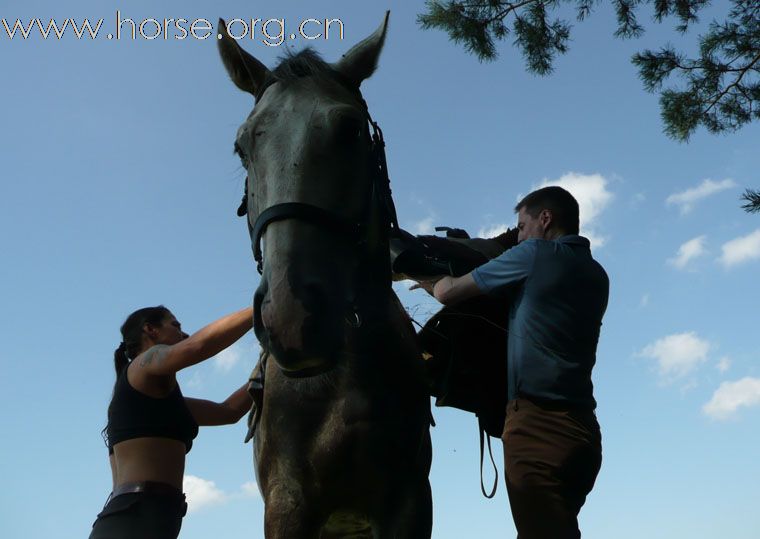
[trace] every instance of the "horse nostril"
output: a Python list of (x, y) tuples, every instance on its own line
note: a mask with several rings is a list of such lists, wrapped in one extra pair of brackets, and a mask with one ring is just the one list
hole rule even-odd
[(303, 291), (304, 295), (303, 299), (303, 303), (307, 310), (314, 312), (315, 311), (326, 307), (328, 300), (328, 295), (324, 288), (324, 286), (318, 283), (306, 283), (303, 287)]

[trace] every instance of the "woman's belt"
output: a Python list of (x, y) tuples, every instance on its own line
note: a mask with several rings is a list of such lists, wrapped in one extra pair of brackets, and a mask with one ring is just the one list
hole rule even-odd
[(124, 494), (133, 493), (146, 493), (168, 495), (183, 496), (183, 492), (179, 489), (169, 484), (160, 482), (150, 481), (142, 481), (138, 482), (131, 482), (123, 483), (115, 487), (110, 497), (111, 498)]

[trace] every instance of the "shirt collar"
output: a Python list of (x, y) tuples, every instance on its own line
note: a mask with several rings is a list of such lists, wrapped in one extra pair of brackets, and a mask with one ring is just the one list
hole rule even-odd
[(574, 244), (586, 246), (590, 246), (590, 241), (585, 237), (575, 234), (567, 234), (556, 239), (555, 241), (562, 243)]

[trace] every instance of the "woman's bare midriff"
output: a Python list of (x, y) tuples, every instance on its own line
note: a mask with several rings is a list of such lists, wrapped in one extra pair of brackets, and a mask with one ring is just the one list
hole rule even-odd
[(184, 443), (175, 439), (147, 437), (127, 440), (114, 445), (114, 457), (112, 462), (115, 467), (114, 474), (114, 487), (129, 482), (151, 481), (165, 483), (182, 490), (186, 448)]

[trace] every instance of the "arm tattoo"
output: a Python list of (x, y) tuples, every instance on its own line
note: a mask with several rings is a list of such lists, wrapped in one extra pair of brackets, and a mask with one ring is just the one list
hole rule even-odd
[(151, 364), (159, 365), (163, 362), (168, 352), (169, 346), (167, 345), (157, 345), (152, 347), (144, 353), (142, 358), (140, 362), (140, 367), (145, 367)]

